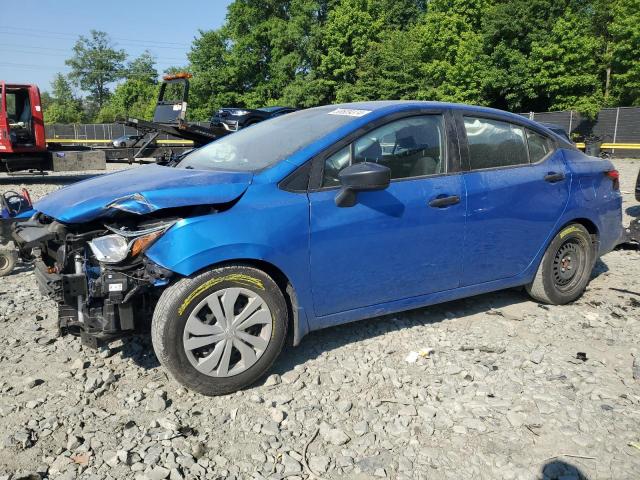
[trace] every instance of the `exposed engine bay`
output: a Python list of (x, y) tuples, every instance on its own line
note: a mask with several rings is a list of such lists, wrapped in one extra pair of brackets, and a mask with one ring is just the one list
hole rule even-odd
[(179, 218), (135, 218), (124, 216), (116, 220), (110, 219), (109, 223), (96, 222), (73, 225), (63, 224), (41, 213), (37, 213), (29, 220), (16, 225), (13, 234), (23, 258), (31, 258), (35, 265), (35, 273), (42, 293), (56, 301), (59, 306), (59, 327), (61, 334), (81, 335), (85, 343), (96, 346), (98, 339), (107, 339), (136, 330), (149, 318), (162, 287), (167, 285), (173, 273), (155, 264), (142, 254), (151, 244), (176, 222)]

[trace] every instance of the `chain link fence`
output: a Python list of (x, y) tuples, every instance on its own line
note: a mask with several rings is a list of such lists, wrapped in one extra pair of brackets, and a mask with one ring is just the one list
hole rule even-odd
[(521, 115), (542, 123), (550, 123), (560, 126), (566, 130), (574, 141), (582, 143), (592, 137), (603, 142), (602, 148), (615, 156), (622, 157), (640, 158), (640, 107), (621, 107), (617, 108), (608, 108), (601, 110), (596, 118), (591, 120), (574, 111), (538, 112), (522, 113)]
[[(108, 145), (115, 139), (125, 135), (137, 135), (143, 133), (132, 127), (117, 123), (107, 123), (103, 124), (45, 124), (46, 137), (48, 142), (58, 142), (70, 144), (103, 144)], [(159, 140), (174, 140), (177, 142), (187, 142), (183, 139), (177, 138), (167, 134), (161, 134), (156, 138)], [(197, 122), (198, 125), (207, 126), (208, 122)]]

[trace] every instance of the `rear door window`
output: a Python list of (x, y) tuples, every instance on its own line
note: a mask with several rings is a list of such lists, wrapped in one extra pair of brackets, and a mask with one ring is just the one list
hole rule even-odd
[(535, 163), (546, 157), (553, 149), (553, 142), (548, 138), (533, 131), (527, 130), (527, 140), (529, 152), (529, 155), (531, 163)]
[(506, 122), (478, 117), (464, 116), (464, 122), (468, 143), (471, 170), (475, 170), (522, 165), (529, 163), (529, 159), (523, 127)]

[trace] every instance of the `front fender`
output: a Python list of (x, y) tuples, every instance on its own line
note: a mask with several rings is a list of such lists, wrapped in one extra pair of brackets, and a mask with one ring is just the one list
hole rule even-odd
[[(183, 276), (188, 276), (214, 265), (237, 260), (256, 260), (274, 263), (273, 259), (279, 255), (266, 245), (243, 243), (204, 246), (193, 250), (192, 254), (188, 253), (191, 249), (186, 247), (182, 253), (176, 251), (168, 244), (163, 246), (160, 241), (154, 247), (147, 252), (147, 256), (153, 261), (159, 265)], [(168, 240), (175, 240), (184, 245), (189, 245), (188, 235), (185, 231)], [(187, 238), (183, 239), (178, 237), (187, 234)]]
[[(227, 211), (182, 219), (173, 226), (147, 250), (146, 255), (151, 261), (184, 277), (222, 263), (257, 260), (271, 264), (284, 274), (293, 288), (297, 299), (299, 317), (311, 304), (311, 292), (309, 284), (309, 208), (306, 194), (293, 193), (280, 190), (273, 184), (251, 185), (241, 200)], [(306, 332), (307, 328), (306, 322), (301, 328)]]

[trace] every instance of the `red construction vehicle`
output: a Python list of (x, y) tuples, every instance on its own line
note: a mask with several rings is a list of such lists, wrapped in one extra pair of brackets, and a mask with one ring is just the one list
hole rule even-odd
[(11, 84), (0, 80), (0, 171), (12, 172), (30, 170), (39, 170), (42, 174), (45, 170), (64, 171), (100, 170), (105, 168), (106, 156), (104, 152), (92, 150), (88, 147), (73, 145), (65, 146), (46, 142), (44, 120), (39, 89), (36, 85), (20, 84)]
[(36, 85), (10, 84), (0, 81), (0, 164), (3, 170), (23, 169), (41, 169), (50, 157), (46, 143), (44, 122), (39, 89)]

